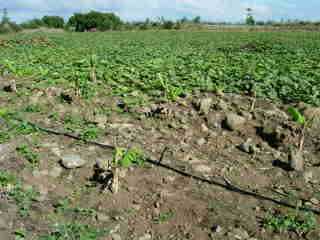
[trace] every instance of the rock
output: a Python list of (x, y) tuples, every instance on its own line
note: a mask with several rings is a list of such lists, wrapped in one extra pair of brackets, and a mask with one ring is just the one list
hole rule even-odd
[(201, 124), (201, 131), (205, 133), (209, 131), (208, 126), (207, 128), (206, 124), (202, 123), (204, 124)]
[(93, 122), (97, 124), (97, 126), (101, 128), (105, 128), (106, 124), (108, 120), (108, 118), (106, 116), (102, 115), (98, 115), (94, 116)]
[(119, 234), (113, 233), (115, 234), (111, 234), (112, 240), (121, 240), (121, 236)]
[(8, 84), (4, 86), (3, 90), (7, 92), (17, 92), (16, 81), (14, 80), (10, 80)]
[(232, 130), (232, 131), (241, 129), (241, 127), (245, 124), (246, 120), (244, 117), (238, 115), (233, 113), (228, 113), (226, 117), (225, 122), (226, 127), (230, 130)]
[(240, 144), (238, 148), (243, 151), (250, 154), (254, 153), (256, 150), (256, 146), (252, 143), (252, 139), (250, 138), (248, 138), (245, 142)]
[(65, 168), (70, 169), (78, 168), (83, 167), (86, 163), (86, 161), (82, 159), (79, 155), (75, 154), (66, 154), (61, 157), (61, 163)]
[(111, 219), (109, 216), (102, 213), (100, 213), (98, 212), (96, 217), (97, 221), (102, 222), (109, 222)]
[(230, 233), (229, 231), (227, 235), (230, 237), (230, 238), (238, 240), (245, 240), (249, 238), (249, 235), (246, 230), (238, 228), (233, 229)]
[(303, 154), (302, 152), (295, 149), (291, 150), (288, 157), (289, 163), (291, 169), (297, 171), (303, 171), (304, 169), (304, 159)]
[(51, 177), (56, 178), (58, 178), (62, 173), (63, 169), (59, 166), (55, 166), (51, 171), (50, 170), (48, 175)]
[(228, 105), (224, 100), (220, 99), (219, 100), (215, 105), (215, 109), (218, 110), (224, 111), (228, 111), (229, 107)]
[(225, 117), (224, 115), (218, 112), (210, 112), (206, 117), (206, 121), (209, 128), (221, 128), (221, 124), (223, 120)]
[(5, 161), (8, 157), (10, 153), (12, 150), (12, 146), (8, 144), (0, 144), (0, 162), (3, 161)]
[(303, 112), (303, 114), (305, 117), (307, 121), (311, 121), (311, 124), (312, 128), (319, 129), (320, 127), (320, 107), (307, 107)]
[(306, 183), (308, 183), (312, 181), (313, 177), (313, 172), (311, 171), (306, 171), (303, 173), (303, 177)]
[(286, 138), (286, 134), (282, 127), (273, 121), (266, 121), (264, 124), (263, 128), (261, 130), (260, 134), (263, 139), (271, 146), (276, 148), (281, 146)]
[(200, 165), (194, 166), (194, 170), (198, 172), (204, 173), (208, 173), (212, 171), (212, 170), (209, 166), (202, 164)]
[(315, 205), (319, 205), (319, 200), (316, 198), (312, 198), (311, 197), (310, 202)]
[(203, 99), (202, 99), (196, 104), (198, 109), (201, 114), (205, 114), (205, 115), (209, 113), (211, 106), (213, 101), (212, 98), (205, 98)]
[(152, 239), (152, 235), (148, 233), (139, 238), (139, 240), (151, 240)]
[(198, 146), (201, 146), (205, 144), (206, 142), (207, 141), (203, 138), (201, 138), (196, 141), (196, 142)]
[(212, 227), (212, 231), (215, 233), (220, 234), (218, 233), (222, 233), (223, 229), (220, 225), (216, 225)]

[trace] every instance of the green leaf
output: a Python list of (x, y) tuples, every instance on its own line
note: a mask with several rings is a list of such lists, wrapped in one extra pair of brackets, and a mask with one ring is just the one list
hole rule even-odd
[(302, 125), (305, 123), (305, 118), (297, 109), (293, 107), (289, 107), (288, 110), (288, 112), (291, 116), (293, 120), (294, 121)]

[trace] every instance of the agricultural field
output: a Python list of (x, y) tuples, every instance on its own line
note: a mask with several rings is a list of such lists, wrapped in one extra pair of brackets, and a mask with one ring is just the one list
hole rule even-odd
[(249, 240), (276, 239), (302, 239), (315, 240), (320, 238), (319, 220), (320, 208), (320, 32), (274, 32), (138, 31), (134, 32), (83, 33), (39, 32), (0, 36), (0, 239), (69, 240), (91, 240), (212, 239)]

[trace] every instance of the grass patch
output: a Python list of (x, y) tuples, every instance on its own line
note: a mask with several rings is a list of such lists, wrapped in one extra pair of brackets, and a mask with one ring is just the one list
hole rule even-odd
[(106, 230), (101, 230), (91, 226), (78, 223), (69, 223), (65, 224), (57, 224), (53, 227), (54, 229), (53, 231), (46, 235), (44, 235), (38, 238), (38, 240), (96, 240), (100, 239), (108, 233)]

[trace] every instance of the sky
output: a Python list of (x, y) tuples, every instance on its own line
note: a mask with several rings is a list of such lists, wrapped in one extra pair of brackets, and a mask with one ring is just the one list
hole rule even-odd
[(253, 9), (253, 14), (256, 20), (279, 20), (283, 19), (320, 20), (319, 9), (320, 11), (320, 0), (309, 0), (305, 1), (297, 0), (0, 0), (0, 9), (7, 8), (8, 10), (10, 19), (19, 23), (28, 20), (35, 18), (39, 18), (45, 15), (58, 15), (67, 18), (75, 12), (87, 12), (91, 10), (109, 12), (113, 12), (120, 16), (123, 20), (132, 21), (139, 21), (147, 18), (156, 19), (161, 16), (167, 19), (175, 20), (184, 17), (192, 18), (200, 15), (202, 20), (211, 21), (219, 21), (238, 22), (244, 20), (245, 13), (245, 9), (249, 7)]

